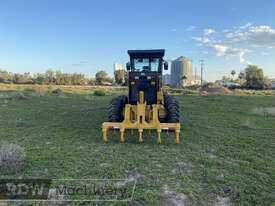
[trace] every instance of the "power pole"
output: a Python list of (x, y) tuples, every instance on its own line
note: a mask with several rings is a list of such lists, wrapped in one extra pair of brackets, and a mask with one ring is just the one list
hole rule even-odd
[(204, 64), (204, 60), (200, 60), (201, 64), (201, 87), (203, 83), (203, 74)]

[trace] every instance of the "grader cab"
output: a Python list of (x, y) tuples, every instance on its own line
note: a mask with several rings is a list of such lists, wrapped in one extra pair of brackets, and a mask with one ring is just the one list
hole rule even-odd
[(107, 142), (107, 130), (119, 130), (121, 134), (120, 137), (121, 142), (124, 142), (125, 138), (125, 130), (130, 130), (137, 129), (139, 133), (139, 142), (143, 142), (143, 130), (157, 130), (157, 139), (158, 143), (161, 143), (161, 133), (163, 130), (175, 132), (176, 136), (176, 143), (179, 143), (180, 123), (179, 124), (180, 117), (178, 101), (172, 96), (170, 96), (162, 91), (162, 73), (163, 67), (166, 71), (168, 68), (168, 63), (162, 59), (166, 50), (129, 50), (128, 53), (130, 57), (130, 62), (127, 63), (128, 79), (128, 96), (122, 95), (111, 100), (109, 107), (108, 115), (109, 121), (102, 124), (103, 140)]

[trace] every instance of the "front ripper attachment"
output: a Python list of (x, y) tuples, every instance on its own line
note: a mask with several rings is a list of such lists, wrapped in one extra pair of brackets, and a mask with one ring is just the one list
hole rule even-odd
[(178, 123), (160, 123), (158, 116), (158, 110), (160, 105), (156, 104), (152, 104), (152, 111), (149, 112), (153, 114), (150, 120), (146, 121), (145, 117), (146, 113), (146, 102), (144, 102), (144, 93), (140, 90), (140, 98), (139, 102), (135, 105), (125, 104), (124, 119), (122, 122), (105, 122), (102, 124), (103, 140), (107, 143), (107, 133), (109, 129), (119, 129), (121, 134), (120, 136), (121, 142), (125, 142), (124, 134), (126, 129), (137, 129), (139, 132), (139, 142), (143, 142), (142, 134), (144, 129), (157, 130), (158, 135), (157, 138), (157, 142), (161, 144), (161, 134), (162, 130), (170, 131), (174, 131), (176, 134), (176, 143), (179, 144), (180, 124)]

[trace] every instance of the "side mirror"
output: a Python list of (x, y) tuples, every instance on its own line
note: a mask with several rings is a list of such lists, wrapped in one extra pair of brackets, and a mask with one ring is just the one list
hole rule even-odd
[(131, 69), (130, 62), (127, 62), (126, 67), (127, 71), (129, 71)]
[(164, 70), (168, 70), (168, 62), (166, 60), (164, 63)]

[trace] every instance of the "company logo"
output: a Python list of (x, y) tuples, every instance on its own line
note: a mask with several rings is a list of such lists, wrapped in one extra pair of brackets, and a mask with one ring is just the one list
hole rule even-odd
[(133, 197), (136, 183), (134, 180), (122, 179), (0, 179), (0, 200), (5, 201), (74, 201), (131, 201)]

